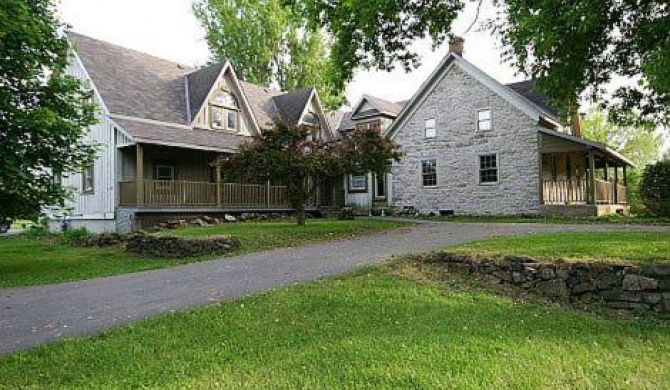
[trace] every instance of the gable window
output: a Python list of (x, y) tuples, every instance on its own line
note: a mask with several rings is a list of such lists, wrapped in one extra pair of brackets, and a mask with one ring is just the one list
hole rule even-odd
[(211, 128), (232, 131), (238, 131), (239, 125), (239, 108), (237, 100), (229, 91), (221, 90), (214, 95), (210, 105)]
[(306, 124), (313, 126), (319, 126), (320, 122), (318, 116), (313, 112), (309, 111), (303, 116), (302, 121)]
[(435, 158), (430, 160), (422, 160), (422, 181), (423, 187), (437, 187), (437, 179), (436, 162)]
[(160, 164), (161, 165), (156, 165), (155, 170), (155, 179), (161, 181), (171, 181), (175, 179), (175, 170), (174, 166), (170, 165)]
[(95, 185), (94, 176), (94, 165), (89, 165), (84, 168), (82, 172), (82, 192), (85, 193), (90, 194), (94, 193), (94, 183)]
[(479, 110), (477, 114), (478, 118), (478, 130), (483, 131), (487, 131), (492, 129), (492, 111), (489, 109), (481, 109), (483, 110)]
[(376, 131), (380, 131), (381, 129), (381, 122), (378, 120), (374, 120), (376, 121), (372, 121), (356, 124), (356, 126), (357, 130), (361, 130), (366, 131), (364, 130)]
[(497, 154), (490, 154), (488, 155), (483, 155), (479, 156), (479, 170), (480, 184), (490, 184), (498, 182), (498, 173)]
[(348, 186), (350, 192), (367, 192), (367, 175), (363, 174), (353, 174), (349, 175)]
[(425, 138), (435, 138), (436, 136), (436, 121), (434, 118), (430, 118), (425, 120)]

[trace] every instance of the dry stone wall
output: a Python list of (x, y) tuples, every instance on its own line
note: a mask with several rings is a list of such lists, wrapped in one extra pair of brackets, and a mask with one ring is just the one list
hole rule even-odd
[(670, 265), (650, 264), (642, 266), (610, 264), (600, 262), (552, 263), (540, 262), (530, 257), (508, 256), (501, 259), (479, 258), (461, 254), (439, 253), (426, 256), (425, 261), (442, 265), (453, 271), (464, 272), (483, 275), (490, 283), (510, 285), (540, 294), (553, 300), (576, 302), (585, 304), (600, 303), (611, 309), (650, 311), (662, 313), (670, 313)]

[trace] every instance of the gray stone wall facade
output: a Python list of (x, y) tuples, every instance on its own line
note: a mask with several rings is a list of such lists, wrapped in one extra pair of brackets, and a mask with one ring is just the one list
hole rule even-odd
[[(452, 65), (425, 100), (397, 133), (395, 140), (403, 152), (403, 160), (393, 165), (393, 204), (397, 207), (411, 206), (423, 213), (452, 210), (457, 214), (477, 215), (482, 214), (501, 215), (524, 214), (538, 214), (540, 207), (540, 158), (538, 126), (531, 118), (455, 65)], [(479, 173), (479, 156), (487, 154), (496, 154), (498, 167), (498, 182), (494, 184), (480, 184)], [(422, 178), (422, 160), (435, 159), (437, 164), (437, 185), (433, 188), (424, 188)], [(492, 130), (483, 131), (477, 130), (477, 116), (480, 109), (490, 109), (492, 113)], [(436, 118), (437, 137), (429, 139), (425, 138), (425, 119)]]

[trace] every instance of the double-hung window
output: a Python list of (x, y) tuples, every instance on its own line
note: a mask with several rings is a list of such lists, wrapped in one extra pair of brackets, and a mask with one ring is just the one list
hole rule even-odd
[(350, 192), (363, 192), (367, 191), (367, 175), (363, 174), (353, 174), (349, 176), (349, 183), (348, 187)]
[(478, 125), (477, 129), (481, 131), (487, 131), (492, 129), (492, 111), (489, 109), (483, 109), (478, 111), (477, 115), (478, 119)]
[(429, 118), (431, 119), (426, 119), (424, 124), (425, 126), (425, 138), (435, 138), (436, 136), (436, 120), (433, 118)]
[(229, 91), (221, 90), (214, 95), (210, 105), (210, 117), (211, 127), (214, 129), (233, 131), (238, 131), (239, 125), (239, 107), (236, 99)]
[(437, 180), (436, 159), (431, 159), (429, 160), (422, 160), (422, 183), (423, 187), (437, 187)]
[(480, 155), (479, 158), (479, 178), (480, 184), (492, 184), (498, 182), (498, 163), (496, 154)]
[(83, 169), (82, 174), (82, 192), (85, 193), (90, 194), (94, 193), (94, 183), (95, 185), (94, 174), (95, 172), (94, 165), (88, 165)]

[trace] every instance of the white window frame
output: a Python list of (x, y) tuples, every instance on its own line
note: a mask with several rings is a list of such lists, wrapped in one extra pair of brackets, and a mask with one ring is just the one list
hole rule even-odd
[[(219, 130), (238, 132), (240, 128), (240, 111), (238, 98), (229, 91), (225, 89), (221, 89), (215, 93), (214, 97), (212, 97), (209, 104), (210, 114), (210, 125), (212, 129)], [(233, 98), (237, 107), (234, 107), (222, 104), (215, 101), (215, 96), (219, 93), (227, 93)], [(214, 116), (219, 111), (221, 115), (221, 125), (215, 125)], [(229, 122), (229, 115), (234, 114), (235, 118), (235, 126), (231, 127)]]
[[(95, 164), (91, 164), (83, 168), (82, 173), (82, 193), (87, 194), (95, 194)], [(89, 180), (90, 178), (90, 185), (86, 185)]]
[[(495, 185), (499, 184), (500, 180), (500, 159), (498, 153), (485, 153), (477, 155), (477, 174), (479, 185)], [(495, 181), (485, 181), (487, 182), (482, 181), (482, 172), (486, 170), (491, 170), (495, 169), (496, 179)], [(488, 157), (493, 155), (495, 158), (495, 168), (490, 168), (491, 167), (486, 168), (482, 168), (482, 157)]]
[[(436, 123), (436, 118), (426, 118), (424, 121), (424, 138), (429, 139), (436, 138), (437, 136)], [(429, 122), (432, 122), (432, 128), (430, 125), (429, 127)], [(431, 130), (431, 131), (429, 135), (429, 130)]]
[[(429, 159), (422, 160), (420, 161), (421, 167), (420, 165), (421, 173), (421, 183), (423, 188), (437, 188), (438, 184), (437, 167), (437, 159), (433, 158), (427, 158)], [(425, 173), (424, 170), (424, 163), (429, 162), (433, 161), (434, 169), (434, 173)], [(435, 176), (435, 184), (431, 185), (426, 185), (425, 183), (425, 179), (427, 175), (431, 175), (434, 174)]]
[[(350, 174), (348, 178), (348, 190), (352, 192), (366, 192), (367, 190), (367, 174)], [(355, 184), (357, 180), (361, 180), (362, 177), (362, 186), (360, 185), (355, 185)]]
[[(476, 117), (477, 125), (477, 131), (489, 131), (493, 130), (493, 110), (490, 108), (483, 108), (478, 110), (477, 111)], [(482, 119), (480, 118), (480, 114), (484, 113), (488, 111), (488, 118)], [(488, 128), (482, 128), (482, 123), (488, 123)]]

